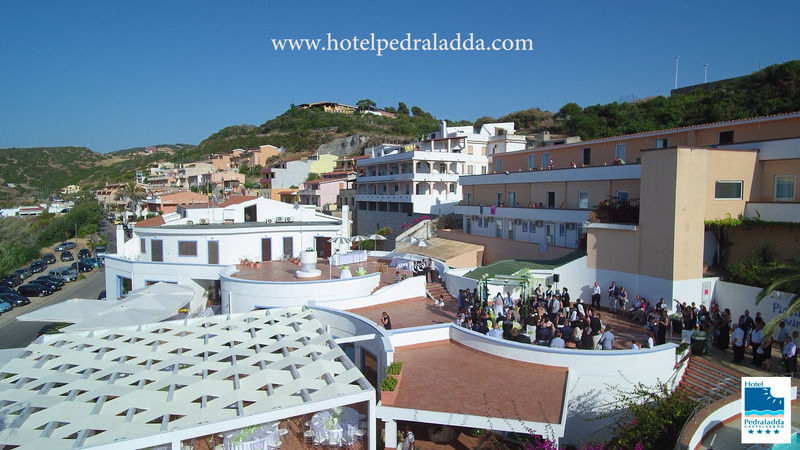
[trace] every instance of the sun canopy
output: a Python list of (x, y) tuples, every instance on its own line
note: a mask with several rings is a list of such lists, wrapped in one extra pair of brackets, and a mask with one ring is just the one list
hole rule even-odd
[(65, 329), (73, 330), (82, 330), (135, 325), (158, 322), (177, 315), (179, 309), (189, 304), (196, 295), (202, 295), (202, 292), (196, 292), (191, 287), (165, 283), (158, 283), (129, 292), (126, 298), (120, 301), (108, 300), (73, 299), (64, 301), (17, 317), (20, 321), (54, 322), (73, 323)]

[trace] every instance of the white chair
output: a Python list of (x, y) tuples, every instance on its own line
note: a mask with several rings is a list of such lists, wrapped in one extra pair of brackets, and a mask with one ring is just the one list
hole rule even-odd
[(328, 447), (341, 447), (342, 445), (343, 431), (340, 427), (336, 429), (327, 431), (328, 439)]

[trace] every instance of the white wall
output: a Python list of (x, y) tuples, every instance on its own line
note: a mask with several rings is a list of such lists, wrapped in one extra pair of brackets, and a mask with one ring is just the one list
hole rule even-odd
[(107, 299), (112, 300), (118, 299), (119, 283), (119, 277), (130, 278), (132, 283), (132, 289), (137, 289), (146, 286), (148, 282), (162, 282), (180, 283), (186, 280), (219, 280), (219, 272), (229, 266), (223, 265), (193, 264), (182, 264), (139, 261), (134, 261), (112, 255), (106, 255), (105, 282)]
[(384, 287), (369, 295), (344, 299), (326, 300), (318, 300), (310, 303), (319, 306), (324, 306), (329, 308), (345, 310), (365, 307), (394, 302), (399, 299), (403, 299), (417, 297), (424, 297), (426, 294), (424, 277), (411, 277), (396, 283)]
[[(788, 308), (793, 295), (782, 292), (774, 292), (764, 299), (758, 305), (754, 302), (761, 289), (754, 287), (721, 281), (716, 281), (713, 290), (713, 299), (721, 309), (730, 308), (732, 320), (735, 324), (738, 320), (739, 316), (743, 314), (745, 309), (749, 309), (751, 317), (755, 317), (756, 313), (760, 312), (767, 323)], [(800, 312), (785, 319), (787, 329), (800, 332)], [(777, 337), (778, 328), (776, 328), (775, 337)]]
[(249, 280), (229, 276), (235, 271), (235, 267), (222, 272), (220, 276), (220, 284), (223, 313), (233, 313), (250, 311), (257, 306), (268, 306), (272, 307), (301, 305), (319, 301), (340, 300), (355, 298), (366, 297), (379, 285), (380, 273), (376, 273), (345, 279), (319, 280), (296, 282), (280, 282)]

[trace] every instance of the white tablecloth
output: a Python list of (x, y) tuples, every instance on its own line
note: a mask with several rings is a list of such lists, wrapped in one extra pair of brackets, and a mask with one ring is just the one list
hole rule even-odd
[(337, 266), (349, 264), (353, 264), (367, 261), (367, 251), (351, 251), (353, 252), (335, 254), (330, 257), (330, 264)]
[(268, 423), (254, 430), (251, 434), (247, 435), (248, 429), (235, 430), (225, 434), (223, 443), (226, 450), (244, 450), (252, 448), (255, 443), (261, 441), (256, 447), (267, 449), (280, 447), (281, 440), (278, 421), (273, 423)]
[[(358, 429), (359, 419), (359, 414), (355, 409), (347, 407), (338, 407), (340, 408), (331, 409), (318, 412), (313, 415), (310, 422), (310, 426), (315, 434), (315, 441), (319, 442), (324, 441), (331, 445), (342, 445), (343, 442), (352, 442)], [(320, 433), (324, 433), (324, 436), (319, 436)]]

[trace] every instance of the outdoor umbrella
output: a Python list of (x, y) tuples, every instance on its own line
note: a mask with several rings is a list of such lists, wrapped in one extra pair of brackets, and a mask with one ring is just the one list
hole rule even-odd
[(336, 252), (341, 252), (341, 249), (342, 245), (348, 246), (348, 248), (351, 241), (350, 239), (342, 236), (337, 236), (328, 240), (330, 243), (336, 246)]
[(377, 240), (387, 240), (385, 239), (387, 238), (382, 235), (376, 233), (368, 236), (368, 239), (370, 239), (374, 241), (373, 249), (377, 251)]
[(359, 242), (359, 250), (361, 245), (360, 242), (364, 241), (369, 240), (369, 238), (359, 235), (355, 235), (357, 236), (353, 236), (351, 239), (352, 242)]
[(419, 240), (419, 241), (416, 245), (419, 247), (430, 247), (434, 245), (429, 241), (425, 240), (424, 240)]

